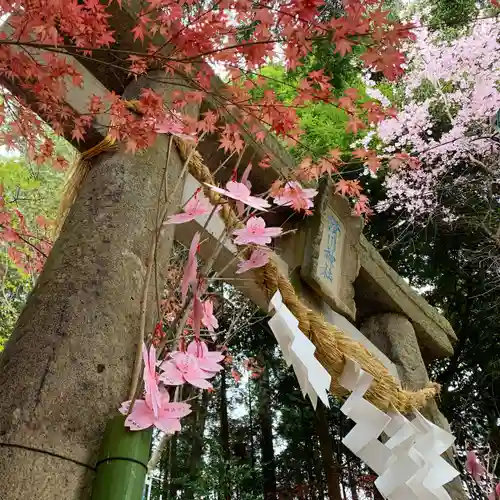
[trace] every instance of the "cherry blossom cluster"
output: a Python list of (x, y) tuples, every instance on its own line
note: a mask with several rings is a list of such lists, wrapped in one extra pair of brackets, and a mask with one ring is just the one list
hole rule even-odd
[[(389, 205), (398, 210), (406, 210), (415, 217), (433, 212), (439, 205), (437, 191), (443, 176), (452, 170), (471, 163), (471, 157), (485, 163), (495, 177), (499, 177), (498, 161), (493, 161), (500, 151), (499, 143), (494, 136), (498, 135), (492, 123), (496, 114), (500, 109), (500, 88), (498, 78), (500, 71), (500, 27), (496, 19), (484, 19), (476, 22), (469, 34), (451, 42), (437, 40), (423, 28), (418, 31), (417, 38), (410, 51), (410, 69), (402, 80), (406, 101), (396, 116), (382, 121), (378, 127), (378, 135), (383, 143), (383, 152), (392, 154), (396, 151), (403, 151), (411, 154), (421, 162), (421, 169), (415, 170), (415, 164), (393, 171), (386, 181), (387, 197), (377, 208), (384, 211)], [(449, 213), (444, 213), (444, 217), (454, 217)]]
[(208, 389), (213, 386), (206, 380), (212, 378), (223, 368), (219, 363), (224, 359), (224, 355), (217, 351), (209, 351), (205, 342), (197, 339), (190, 343), (185, 351), (175, 351), (170, 353), (169, 358), (157, 364), (156, 349), (152, 345), (148, 351), (144, 344), (143, 348), (144, 374), (143, 373), (145, 399), (124, 402), (119, 411), (126, 416), (125, 425), (132, 430), (141, 430), (154, 426), (165, 433), (170, 434), (181, 430), (180, 419), (191, 412), (190, 404), (183, 402), (171, 402), (167, 386), (177, 386), (187, 383), (199, 388)]
[[(282, 229), (278, 227), (267, 227), (264, 219), (252, 213), (247, 219), (245, 227), (233, 231), (235, 245), (254, 245), (255, 247), (247, 260), (240, 261), (236, 273), (240, 274), (255, 268), (261, 267), (267, 263), (269, 259), (267, 248), (271, 241), (282, 233)], [(251, 184), (248, 180), (251, 165), (248, 166), (242, 177), (241, 182), (233, 181), (227, 182), (225, 190), (216, 186), (208, 185), (212, 190), (235, 201), (239, 214), (243, 215), (245, 205), (256, 210), (265, 211), (271, 206), (269, 202), (262, 198), (251, 194)], [(316, 189), (302, 187), (298, 181), (288, 181), (283, 185), (275, 186), (271, 194), (276, 205), (290, 207), (297, 211), (303, 211), (308, 214), (312, 213), (313, 199), (317, 193)], [(169, 217), (166, 224), (178, 224), (190, 221), (197, 217), (209, 214), (213, 208), (200, 191), (198, 191), (185, 205), (182, 212)], [(183, 281), (183, 290), (187, 289), (187, 282)], [(191, 273), (190, 279), (194, 279), (191, 266)], [(190, 258), (193, 263), (193, 257), (190, 251)]]

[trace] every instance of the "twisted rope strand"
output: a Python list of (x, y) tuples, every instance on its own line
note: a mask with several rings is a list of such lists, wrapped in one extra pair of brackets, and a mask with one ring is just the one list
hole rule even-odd
[[(332, 376), (331, 393), (343, 400), (347, 392), (337, 382), (343, 370), (346, 358), (356, 361), (361, 368), (373, 376), (374, 380), (364, 397), (383, 411), (395, 409), (404, 414), (423, 407), (430, 400), (438, 395), (440, 387), (437, 383), (431, 382), (423, 389), (416, 391), (404, 390), (392, 376), (384, 365), (360, 343), (352, 339), (334, 325), (327, 323), (322, 315), (310, 309), (301, 302), (288, 278), (281, 273), (275, 262), (271, 259), (264, 267), (255, 270), (257, 284), (263, 289), (269, 299), (279, 290), (286, 305), (298, 320), (301, 331), (310, 338), (316, 347), (317, 357)], [(211, 172), (204, 163), (201, 155), (198, 151), (192, 152), (193, 146), (175, 137), (175, 143), (184, 162), (192, 154), (189, 164), (189, 171), (202, 185), (205, 196), (215, 205), (221, 205), (220, 214), (226, 226), (234, 228), (243, 226), (236, 213), (223, 197), (204, 184), (216, 184)], [(84, 180), (91, 168), (90, 159), (115, 147), (115, 141), (108, 136), (101, 143), (82, 154), (71, 173), (66, 185), (60, 211), (59, 228), (75, 199)], [(138, 111), (132, 102), (130, 108)]]

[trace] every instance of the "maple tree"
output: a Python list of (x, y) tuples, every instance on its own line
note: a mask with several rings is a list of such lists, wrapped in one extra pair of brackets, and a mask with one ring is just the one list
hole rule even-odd
[[(300, 132), (296, 108), (314, 102), (332, 102), (349, 114), (347, 128), (354, 133), (380, 121), (386, 112), (378, 101), (358, 102), (356, 92), (348, 91), (344, 96), (336, 97), (328, 76), (321, 70), (312, 70), (300, 79), (292, 106), (283, 104), (273, 90), (266, 90), (261, 97), (252, 92), (267, 80), (260, 70), (270, 61), (278, 59), (291, 71), (306, 62), (315, 41), (322, 40), (335, 45), (334, 53), (344, 56), (359, 46), (364, 64), (391, 79), (401, 76), (404, 59), (400, 43), (411, 36), (409, 26), (391, 20), (379, 0), (353, 0), (345, 1), (342, 16), (326, 18), (319, 15), (325, 3), (321, 0), (298, 0), (267, 3), (253, 3), (246, 0), (215, 0), (201, 4), (187, 0), (148, 0), (136, 15), (132, 38), (141, 45), (138, 51), (124, 54), (116, 42), (117, 35), (110, 23), (112, 8), (127, 9), (127, 1), (113, 0), (107, 4), (92, 0), (64, 2), (60, 0), (24, 0), (14, 3), (5, 1), (0, 4), (0, 14), (5, 21), (0, 29), (0, 78), (4, 84), (0, 112), (1, 128), (0, 141), (9, 148), (24, 148), (30, 160), (40, 164), (49, 159), (59, 168), (65, 168), (67, 162), (56, 150), (44, 122), (49, 124), (56, 134), (69, 136), (76, 142), (84, 141), (88, 131), (104, 114), (110, 117), (109, 135), (114, 139), (125, 142), (130, 152), (150, 146), (159, 133), (172, 133), (184, 137), (219, 132), (221, 146), (227, 153), (241, 152), (244, 146), (243, 131), (250, 131), (259, 142), (270, 132), (293, 144), (300, 140)], [(140, 114), (133, 113), (119, 95), (110, 91), (105, 97), (93, 95), (86, 105), (86, 112), (78, 113), (66, 103), (71, 87), (85, 86), (83, 76), (66, 55), (68, 51), (85, 61), (94, 60), (110, 65), (126, 77), (136, 78), (153, 69), (163, 71), (165, 81), (180, 77), (186, 82), (185, 90), (175, 92), (171, 109), (165, 109), (162, 98), (150, 89), (143, 89), (139, 99)], [(186, 106), (207, 99), (216, 103), (217, 108), (194, 120), (184, 113)], [(339, 181), (340, 159), (334, 154), (308, 172), (334, 173)], [(213, 79), (217, 71), (225, 74), (224, 90), (214, 90)], [(7, 214), (4, 206), (3, 239), (9, 238), (12, 216)], [(117, 61), (110, 63), (102, 60), (100, 54), (112, 54)], [(159, 35), (162, 41), (161, 46), (153, 43)]]

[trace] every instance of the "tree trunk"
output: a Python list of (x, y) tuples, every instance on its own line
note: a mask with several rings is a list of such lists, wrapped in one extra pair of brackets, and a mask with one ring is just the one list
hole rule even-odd
[(358, 500), (358, 495), (355, 478), (354, 477), (352, 473), (352, 467), (348, 467), (348, 472), (349, 484), (351, 492), (351, 496), (352, 500)]
[(276, 474), (276, 468), (273, 441), (272, 419), (268, 369), (266, 368), (263, 372), (258, 381), (259, 391), (258, 395), (259, 401), (259, 422), (261, 433), (260, 440), (262, 459), (262, 468), (263, 482), (264, 500), (276, 500), (277, 493)]
[(327, 414), (324, 407), (319, 401), (316, 412), (316, 426), (319, 438), (324, 471), (327, 483), (328, 495), (330, 500), (341, 500), (340, 481), (340, 467), (335, 459), (329, 427)]
[[(121, 146), (118, 152), (103, 154), (94, 161), (42, 272), (31, 294), (0, 360), (0, 499), (5, 500), (51, 500), (58, 498), (81, 500), (89, 497), (96, 458), (106, 423), (127, 397), (138, 340), (141, 294), (154, 230), (160, 189), (163, 185), (169, 139), (163, 135), (147, 152), (131, 155)], [(158, 269), (164, 269), (168, 261), (173, 233), (168, 229), (160, 242), (157, 254)], [(180, 177), (181, 162), (177, 152), (172, 148), (168, 170), (170, 186)], [(135, 83), (127, 98), (138, 96), (139, 84)], [(147, 329), (153, 326), (153, 314), (148, 315)], [(152, 278), (149, 304), (154, 304)], [(164, 85), (156, 91), (166, 92)]]
[(186, 492), (185, 496), (186, 500), (194, 498), (194, 494), (193, 487), (199, 476), (202, 456), (204, 439), (203, 438), (207, 413), (207, 409), (210, 396), (209, 391), (203, 391), (201, 395), (201, 401), (197, 399), (195, 416), (192, 428), (192, 442), (191, 453), (189, 463), (189, 483), (186, 488)]
[(168, 470), (167, 474), (163, 483), (163, 489), (167, 499), (170, 500), (176, 498), (177, 486), (177, 452), (178, 442), (179, 438), (177, 433), (172, 438), (169, 443), (169, 449)]
[(317, 489), (318, 479), (315, 477), (314, 456), (312, 437), (312, 432), (311, 434), (311, 438), (306, 441), (307, 464), (308, 486), (309, 498), (312, 500), (318, 500)]
[(314, 468), (317, 482), (318, 500), (324, 500), (325, 496), (325, 489), (324, 472), (322, 468), (322, 462), (320, 448), (319, 440), (314, 439), (313, 446), (313, 452)]
[(253, 422), (254, 416), (253, 416), (252, 393), (252, 383), (250, 382), (247, 386), (248, 401), (249, 419), (249, 427), (250, 449), (250, 462), (251, 466), (252, 474), (254, 474), (255, 462), (255, 446), (254, 439)]
[(221, 445), (223, 462), (221, 465), (220, 482), (222, 497), (225, 500), (230, 500), (229, 469), (230, 452), (229, 435), (229, 427), (227, 403), (226, 384), (226, 372), (224, 369), (221, 373), (220, 402), (220, 420), (221, 430), (220, 441)]
[(345, 419), (343, 413), (337, 410), (338, 421), (337, 419), (338, 433), (338, 440), (335, 441), (336, 455), (336, 461), (339, 466), (339, 480), (341, 488), (342, 494), (342, 500), (347, 498), (345, 485), (344, 482), (344, 469), (343, 446), (341, 440), (344, 436), (344, 429)]

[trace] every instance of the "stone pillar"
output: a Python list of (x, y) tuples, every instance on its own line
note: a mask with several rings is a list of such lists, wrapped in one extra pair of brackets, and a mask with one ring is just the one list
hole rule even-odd
[[(135, 155), (126, 153), (124, 144), (116, 152), (100, 155), (93, 163), (45, 265), (0, 359), (0, 500), (84, 500), (89, 498), (96, 460), (107, 421), (117, 414), (119, 404), (127, 398), (138, 340), (142, 292), (159, 205), (162, 198), (167, 157), (169, 161), (167, 172), (168, 184), (171, 190), (180, 177), (182, 162), (175, 149), (169, 151), (169, 138), (161, 135), (153, 147)], [(168, 228), (159, 242), (156, 261), (159, 271), (158, 282), (161, 287), (173, 239), (173, 229)], [(151, 279), (149, 304), (153, 311), (155, 279)], [(147, 332), (154, 326), (154, 314), (148, 314)], [(181, 189), (171, 198), (174, 203), (180, 200)], [(165, 94), (168, 89), (162, 86), (154, 89)], [(128, 97), (138, 95), (140, 83), (134, 84), (137, 91)]]
[[(423, 388), (429, 380), (426, 368), (423, 360), (414, 329), (411, 323), (405, 316), (395, 313), (383, 313), (371, 316), (362, 323), (360, 330), (371, 342), (390, 358), (397, 368), (402, 386), (412, 390), (417, 390)], [(445, 430), (450, 431), (449, 425), (445, 417), (439, 410), (435, 401), (431, 401), (421, 412), (428, 419)], [(465, 500), (466, 496), (459, 478), (448, 484), (446, 488), (453, 500)], [(445, 455), (449, 462), (454, 463), (453, 452), (451, 448)]]

